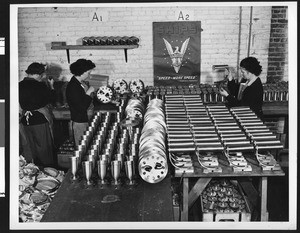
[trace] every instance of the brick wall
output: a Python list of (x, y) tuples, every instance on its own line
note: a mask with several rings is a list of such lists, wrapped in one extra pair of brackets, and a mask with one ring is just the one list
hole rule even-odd
[(288, 81), (288, 27), (287, 12), (288, 8), (285, 6), (274, 6), (272, 8), (271, 31), (270, 35), (269, 54), (268, 70), (267, 77), (267, 82), (274, 82), (282, 80)]
[[(201, 21), (202, 28), (201, 47), (201, 83), (212, 83), (221, 78), (212, 72), (212, 65), (227, 64), (235, 68), (241, 59), (247, 56), (248, 50), (250, 18), (250, 6), (243, 6), (242, 10), (240, 51), (238, 51), (238, 42), (240, 7), (236, 6), (181, 6), (132, 6), (126, 7), (20, 7), (18, 13), (18, 38), (19, 60), (19, 76), (20, 80), (26, 75), (24, 71), (30, 63), (36, 61), (48, 64), (55, 79), (60, 80), (69, 80), (71, 76), (65, 50), (50, 50), (51, 41), (66, 41), (68, 45), (79, 44), (82, 37), (87, 36), (137, 36), (140, 40), (139, 48), (128, 51), (128, 63), (125, 62), (123, 50), (70, 50), (71, 63), (80, 58), (91, 59), (96, 65), (95, 73), (109, 76), (109, 84), (119, 78), (123, 78), (127, 81), (137, 78), (142, 79), (146, 85), (153, 85), (153, 45), (152, 22), (177, 21), (178, 17), (175, 12), (193, 12), (193, 21)], [(265, 83), (267, 74), (271, 19), (271, 6), (255, 6), (253, 10), (253, 17), (250, 48), (250, 55), (257, 57), (263, 67), (262, 79)], [(91, 21), (95, 11), (103, 15), (104, 22)], [(241, 56), (238, 61), (238, 52)]]

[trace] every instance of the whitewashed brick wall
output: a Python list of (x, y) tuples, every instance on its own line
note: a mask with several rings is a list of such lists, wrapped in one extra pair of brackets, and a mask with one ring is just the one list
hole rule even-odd
[[(18, 13), (18, 38), (19, 60), (19, 80), (23, 79), (27, 66), (34, 61), (46, 63), (56, 72), (54, 78), (58, 80), (69, 80), (71, 76), (65, 50), (50, 50), (51, 41), (65, 41), (68, 45), (81, 44), (81, 38), (85, 36), (136, 36), (140, 39), (139, 48), (128, 51), (128, 60), (126, 64), (123, 50), (70, 50), (71, 63), (80, 58), (90, 59), (97, 65), (94, 73), (109, 76), (109, 84), (119, 78), (123, 78), (127, 81), (138, 78), (144, 81), (145, 85), (153, 85), (153, 41), (152, 22), (175, 21), (179, 18), (175, 14), (179, 10), (193, 12), (193, 21), (201, 21), (202, 28), (201, 47), (201, 83), (213, 83), (217, 78), (212, 71), (212, 65), (221, 64), (227, 64), (237, 68), (239, 20), (240, 6), (202, 7), (187, 6), (115, 7), (64, 7), (56, 8), (50, 7), (20, 7)], [(253, 19), (250, 49), (250, 55), (258, 58), (263, 66), (262, 81), (266, 81), (271, 12), (271, 7), (255, 6), (253, 10)], [(250, 6), (242, 6), (242, 23), (240, 53), (240, 60), (247, 56), (249, 34)], [(93, 12), (103, 14), (103, 22), (92, 21)]]

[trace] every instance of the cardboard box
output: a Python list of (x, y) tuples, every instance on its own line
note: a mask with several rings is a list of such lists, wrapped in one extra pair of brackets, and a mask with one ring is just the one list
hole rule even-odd
[(73, 155), (73, 153), (69, 152), (67, 153), (63, 153), (63, 154), (61, 153), (57, 154), (57, 156), (58, 166), (62, 168), (69, 169), (71, 165), (70, 161), (70, 157), (74, 156)]
[(203, 205), (202, 196), (200, 196), (201, 209), (202, 217), (202, 221), (205, 222), (250, 222), (251, 220), (251, 212), (249, 204), (247, 197), (246, 197), (237, 181), (234, 181), (234, 183), (236, 183), (240, 193), (242, 195), (245, 202), (246, 208), (246, 212), (231, 212), (227, 213), (221, 212), (212, 212), (214, 211), (208, 212), (204, 212), (203, 209)]

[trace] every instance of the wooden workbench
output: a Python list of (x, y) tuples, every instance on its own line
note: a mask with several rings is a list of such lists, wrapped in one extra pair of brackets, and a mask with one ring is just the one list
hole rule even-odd
[[(288, 115), (288, 102), (286, 101), (284, 102), (264, 102), (263, 105), (263, 114), (266, 115), (278, 116), (279, 115)], [(53, 109), (53, 112), (55, 120), (70, 120), (70, 112), (68, 108), (64, 107), (57, 107)], [(117, 112), (117, 107), (113, 104), (101, 104), (96, 105), (94, 110), (97, 111), (107, 112), (108, 111), (113, 112)]]
[[(219, 173), (204, 173), (202, 168), (193, 154), (192, 156), (193, 162), (194, 172), (178, 173), (175, 172), (175, 177), (179, 177), (183, 178), (183, 200), (181, 217), (181, 221), (188, 221), (188, 213), (190, 209), (201, 194), (212, 178), (217, 177), (240, 179), (240, 183), (247, 195), (251, 199), (250, 201), (255, 203), (256, 201), (253, 195), (255, 192), (246, 180), (245, 178), (250, 177), (258, 177), (259, 179), (260, 187), (258, 191), (260, 199), (260, 217), (261, 221), (268, 221), (267, 200), (267, 185), (268, 177), (275, 176), (284, 176), (285, 174), (281, 169), (277, 171), (263, 171), (259, 165), (253, 154), (244, 154), (244, 156), (252, 167), (252, 171), (234, 172), (232, 168), (229, 164), (226, 158), (222, 153), (218, 155), (219, 164), (223, 171)], [(190, 189), (189, 184), (189, 178), (197, 179), (196, 183)]]
[(278, 101), (276, 102), (264, 102), (262, 107), (263, 113), (266, 116), (284, 116), (288, 115), (288, 101), (281, 101), (283, 102)]
[[(71, 118), (70, 111), (68, 107), (55, 107), (53, 110), (54, 119), (57, 120), (67, 120), (67, 121), (71, 120)], [(107, 112), (117, 112), (118, 108), (115, 104), (113, 104), (107, 103), (109, 104), (94, 104), (94, 111)]]
[[(72, 173), (68, 172), (58, 191), (44, 215), (41, 221), (44, 222), (97, 222), (120, 221), (129, 221), (133, 222), (146, 221), (173, 221), (173, 213), (171, 187), (171, 179), (169, 175), (163, 180), (156, 184), (151, 184), (142, 180), (138, 180), (138, 185), (130, 188), (128, 185), (124, 185), (117, 190), (114, 186), (110, 186), (101, 189), (100, 186), (96, 185), (89, 189), (85, 189), (83, 184), (85, 180), (79, 182), (71, 183), (70, 178)], [(115, 195), (119, 198), (117, 201), (109, 203), (104, 203), (104, 198), (109, 195)]]

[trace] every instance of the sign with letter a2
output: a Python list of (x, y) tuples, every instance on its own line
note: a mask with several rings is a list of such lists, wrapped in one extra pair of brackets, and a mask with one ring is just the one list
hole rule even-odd
[(201, 38), (201, 22), (197, 21), (186, 21), (182, 22), (154, 22), (153, 25), (154, 67), (154, 86), (168, 86), (179, 85), (183, 86), (190, 85), (198, 85), (200, 82), (200, 70)]

